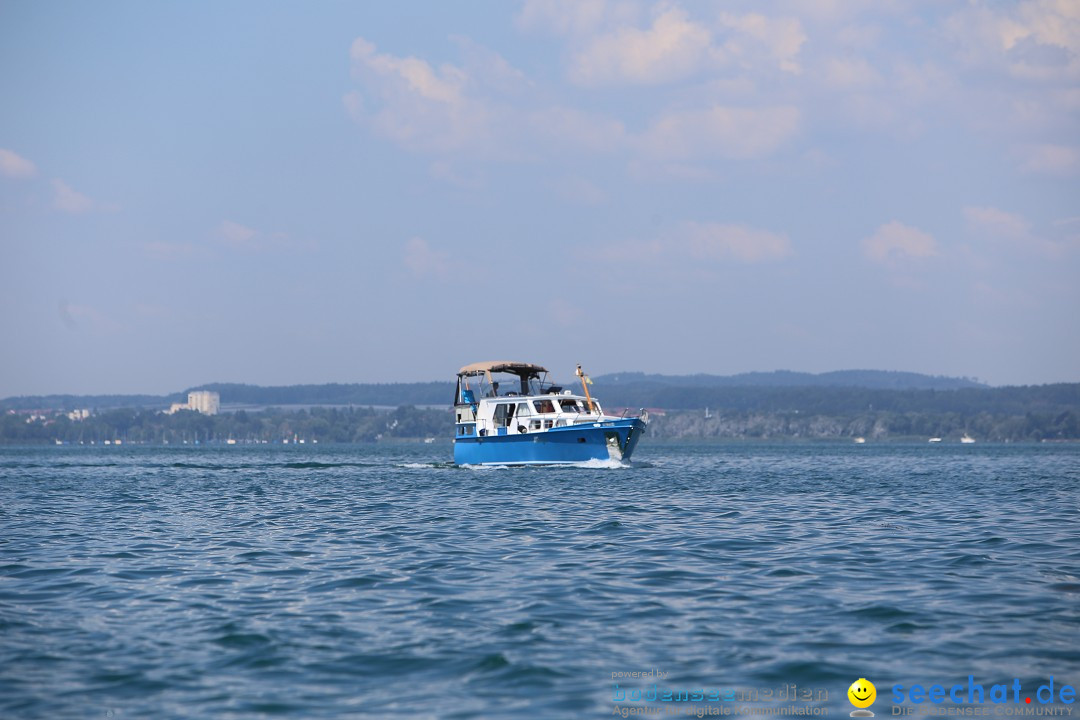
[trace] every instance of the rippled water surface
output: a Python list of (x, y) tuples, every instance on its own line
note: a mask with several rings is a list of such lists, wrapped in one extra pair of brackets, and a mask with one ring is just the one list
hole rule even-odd
[(633, 467), (461, 469), (449, 465), (450, 446), (0, 449), (0, 717), (611, 717), (614, 673), (660, 669), (674, 687), (828, 687), (830, 716), (847, 717), (846, 687), (858, 677), (879, 678), (879, 699), (892, 683), (980, 681), (1080, 682), (1080, 446), (657, 445), (645, 438)]

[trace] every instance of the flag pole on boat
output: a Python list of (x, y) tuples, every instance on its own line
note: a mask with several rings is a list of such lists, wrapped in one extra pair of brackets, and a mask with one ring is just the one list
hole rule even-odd
[(593, 383), (587, 375), (583, 373), (581, 365), (579, 363), (576, 368), (576, 374), (581, 380), (583, 388), (588, 404), (590, 413), (594, 412), (594, 405), (589, 392), (587, 385)]

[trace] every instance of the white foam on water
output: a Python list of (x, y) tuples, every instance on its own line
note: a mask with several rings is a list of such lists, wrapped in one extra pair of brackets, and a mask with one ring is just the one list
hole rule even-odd
[(570, 464), (572, 467), (592, 469), (628, 469), (632, 465), (627, 461), (618, 460), (611, 458), (607, 459), (592, 459), (583, 462)]
[(587, 461), (562, 463), (487, 464), (463, 464), (458, 467), (473, 470), (505, 470), (518, 468), (548, 469), (552, 468), (583, 469), (628, 469), (633, 466), (627, 461), (622, 461), (611, 459), (591, 459)]

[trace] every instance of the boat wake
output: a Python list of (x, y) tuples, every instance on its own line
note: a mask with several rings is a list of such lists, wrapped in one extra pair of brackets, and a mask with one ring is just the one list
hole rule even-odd
[(570, 466), (578, 468), (595, 469), (629, 469), (633, 465), (628, 461), (610, 458), (608, 459), (592, 459), (582, 462), (570, 464)]
[(630, 462), (611, 459), (592, 459), (578, 462), (521, 464), (461, 464), (456, 467), (471, 470), (487, 470), (530, 469), (540, 470), (563, 469), (629, 469), (636, 466)]

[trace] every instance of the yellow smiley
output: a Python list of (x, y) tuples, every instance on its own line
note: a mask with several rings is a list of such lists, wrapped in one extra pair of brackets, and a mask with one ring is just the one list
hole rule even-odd
[(874, 703), (876, 696), (876, 688), (872, 683), (864, 678), (860, 678), (851, 685), (848, 690), (848, 697), (850, 702), (857, 708), (866, 708)]

